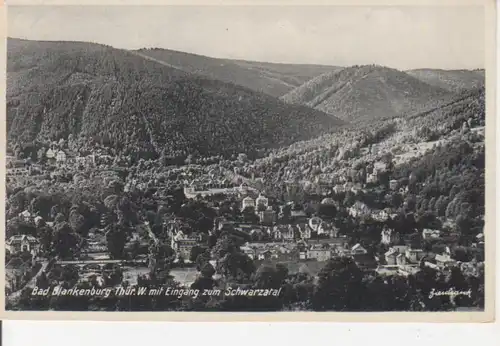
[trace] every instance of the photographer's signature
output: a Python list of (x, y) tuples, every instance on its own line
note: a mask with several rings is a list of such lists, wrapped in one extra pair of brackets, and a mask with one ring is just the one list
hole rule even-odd
[(432, 299), (433, 297), (446, 296), (454, 297), (459, 296), (466, 296), (470, 298), (472, 293), (470, 289), (466, 291), (462, 291), (451, 288), (445, 291), (437, 290), (433, 288), (429, 294), (429, 299)]

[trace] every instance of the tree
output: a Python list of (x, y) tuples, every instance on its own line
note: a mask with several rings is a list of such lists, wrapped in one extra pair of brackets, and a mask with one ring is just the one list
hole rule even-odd
[(113, 194), (108, 196), (104, 199), (104, 204), (108, 210), (112, 211), (113, 210), (118, 206), (120, 199), (117, 195)]
[(185, 264), (185, 260), (183, 256), (181, 255), (183, 254), (179, 254), (178, 258), (177, 259), (177, 265), (181, 268), (183, 268)]
[(414, 195), (408, 195), (407, 200), (406, 198), (405, 204), (406, 210), (411, 211), (415, 210), (416, 206), (416, 196)]
[(209, 262), (211, 258), (209, 250), (205, 250), (204, 252), (198, 255), (195, 261), (197, 271), (201, 271), (205, 264), (209, 263)]
[(262, 264), (257, 270), (254, 275), (254, 286), (257, 288), (263, 288), (268, 289), (272, 288), (277, 289), (281, 287), (288, 275), (288, 269), (284, 266), (280, 264), (274, 265), (266, 264)]
[(185, 164), (188, 165), (192, 164), (194, 162), (194, 158), (192, 154), (190, 154), (190, 156), (189, 154), (185, 160)]
[(54, 222), (55, 224), (59, 224), (65, 222), (66, 218), (65, 217), (62, 213), (58, 213), (55, 217)]
[(468, 262), (472, 260), (472, 254), (468, 251), (466, 247), (461, 246), (457, 246), (452, 249), (452, 254), (454, 259), (461, 262)]
[(201, 272), (201, 276), (205, 278), (213, 278), (211, 277), (215, 274), (215, 270), (213, 266), (209, 263), (205, 263), (201, 269), (200, 272)]
[(363, 296), (365, 292), (365, 288), (362, 282), (363, 274), (352, 259), (343, 257), (331, 259), (318, 274), (319, 280), (313, 298), (313, 309), (318, 310), (351, 311), (358, 311), (364, 308), (363, 304), (359, 297)]
[(257, 212), (262, 212), (266, 210), (267, 208), (264, 204), (260, 204), (258, 205), (257, 206)]
[(255, 212), (254, 208), (250, 207), (246, 207), (242, 212), (244, 221), (250, 223), (254, 223), (254, 224), (259, 222), (259, 219)]
[(69, 219), (69, 223), (73, 230), (77, 233), (83, 236), (84, 236), (88, 233), (88, 229), (86, 224), (85, 219), (82, 215), (75, 210), (70, 211)]
[(441, 223), (434, 214), (433, 214), (429, 212), (424, 212), (423, 214), (418, 217), (417, 224), (419, 229), (429, 228), (432, 229), (440, 229), (441, 227)]
[(124, 248), (127, 240), (127, 236), (123, 229), (113, 225), (109, 225), (106, 233), (107, 247), (111, 257), (113, 258), (120, 259), (124, 257)]
[(448, 199), (445, 197), (441, 195), (440, 195), (435, 204), (435, 209), (436, 215), (441, 216), (439, 217), (445, 216), (446, 211), (448, 204)]
[(52, 203), (52, 199), (48, 196), (44, 195), (39, 195), (32, 200), (30, 204), (30, 207), (33, 213), (37, 214), (45, 219), (49, 219), (51, 207)]
[(45, 253), (49, 253), (50, 252), (52, 248), (53, 238), (53, 230), (49, 227), (45, 225), (37, 229), (37, 235), (40, 240), (40, 248), (41, 252)]
[(217, 272), (218, 272), (228, 278), (237, 282), (244, 282), (248, 281), (255, 270), (255, 266), (253, 261), (245, 254), (238, 251), (236, 251), (231, 253), (227, 253), (224, 257), (217, 261)]
[(256, 270), (252, 260), (248, 256), (241, 252), (239, 247), (232, 238), (224, 234), (217, 242), (212, 251), (212, 252), (217, 264), (216, 269), (218, 273), (237, 280), (242, 280), (249, 279), (251, 274)]
[(239, 161), (243, 163), (247, 161), (247, 155), (243, 153), (239, 153), (241, 154), (238, 154), (238, 159), (237, 157), (238, 161)]
[(15, 219), (10, 220), (6, 226), (6, 237), (8, 238), (14, 235), (24, 235), (22, 234), (36, 236), (37, 234), (37, 230), (35, 226), (32, 222), (27, 222), (21, 219), (17, 218)]
[(191, 248), (189, 260), (192, 262), (196, 262), (197, 259), (199, 255), (204, 253), (206, 251), (203, 248), (197, 245)]
[[(199, 289), (200, 291), (212, 289), (215, 285), (216, 283), (214, 279), (211, 277), (215, 274), (215, 270), (214, 268), (210, 263), (206, 263), (201, 270), (201, 274), (200, 276), (196, 278), (195, 283), (191, 284), (191, 288), (195, 289)], [(209, 298), (208, 296), (207, 299)]]
[(337, 213), (337, 208), (332, 204), (320, 204), (318, 214), (319, 212), (319, 216), (323, 218), (334, 219)]
[(390, 196), (390, 206), (397, 209), (400, 208), (403, 203), (404, 200), (401, 194), (399, 193), (391, 193)]
[(457, 216), (456, 220), (456, 224), (457, 230), (461, 235), (462, 236), (466, 238), (471, 238), (475, 235), (474, 232), (473, 224), (472, 224), (471, 220), (464, 215), (462, 214), (461, 214)]
[(217, 260), (223, 258), (227, 253), (231, 253), (237, 251), (238, 247), (237, 245), (231, 237), (223, 234), (217, 241), (215, 245), (212, 249), (212, 253), (214, 258)]
[(63, 259), (69, 259), (73, 258), (76, 253), (78, 249), (79, 240), (77, 235), (73, 231), (69, 224), (66, 222), (61, 222), (63, 223), (56, 224), (54, 229), (53, 242), (52, 248), (55, 254), (56, 255)]

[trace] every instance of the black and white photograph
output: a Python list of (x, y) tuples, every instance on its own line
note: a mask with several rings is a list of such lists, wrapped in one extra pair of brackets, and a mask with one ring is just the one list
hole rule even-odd
[(485, 149), (487, 133), (486, 98), (487, 56), (485, 6), (317, 6), (313, 5), (179, 6), (43, 5), (7, 7), (6, 71), (5, 216), (5, 310), (9, 312), (43, 311), (68, 312), (337, 312), (349, 313), (394, 312), (485, 312), (486, 294), (488, 242), (495, 226), (486, 217), (488, 191)]

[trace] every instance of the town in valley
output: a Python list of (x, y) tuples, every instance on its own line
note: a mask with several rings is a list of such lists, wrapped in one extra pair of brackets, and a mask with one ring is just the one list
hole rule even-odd
[[(485, 240), (485, 69), (397, 69), (375, 64), (341, 66), (262, 63), (209, 57), (160, 48), (122, 49), (96, 43), (7, 39), (7, 114), (5, 270), (6, 310), (111, 311), (465, 311), (484, 310)], [(156, 294), (136, 294), (143, 288)], [(81, 293), (45, 294), (52, 291)]]

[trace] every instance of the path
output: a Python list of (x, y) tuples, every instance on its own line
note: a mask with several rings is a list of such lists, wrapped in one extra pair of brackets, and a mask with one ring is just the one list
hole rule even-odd
[(158, 239), (154, 233), (152, 231), (149, 225), (149, 222), (145, 221), (147, 222), (144, 222), (144, 225), (147, 231), (149, 236), (155, 243), (155, 245), (158, 245), (159, 243)]
[(182, 68), (168, 63), (166, 62), (152, 57), (138, 52), (136, 51), (130, 51), (130, 53), (134, 54), (143, 58), (147, 60), (152, 61), (165, 66), (185, 72)]

